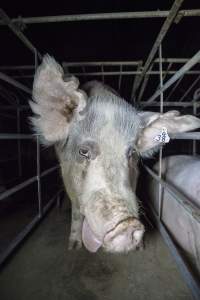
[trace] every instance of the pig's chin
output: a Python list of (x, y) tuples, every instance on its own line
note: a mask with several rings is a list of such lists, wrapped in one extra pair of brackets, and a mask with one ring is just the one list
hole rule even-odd
[(137, 218), (129, 218), (125, 220), (120, 222), (112, 229), (107, 232), (104, 237), (100, 238), (95, 235), (90, 226), (86, 218), (85, 218), (83, 223), (82, 232), (82, 239), (85, 246), (90, 252), (96, 252), (102, 246), (106, 251), (111, 252), (128, 252), (131, 250), (135, 250), (142, 240), (144, 232), (144, 227)]

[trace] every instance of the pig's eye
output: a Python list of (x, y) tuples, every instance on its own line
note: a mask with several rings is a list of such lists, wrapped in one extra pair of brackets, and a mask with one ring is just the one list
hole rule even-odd
[(90, 159), (90, 153), (89, 149), (84, 148), (80, 148), (79, 150), (79, 154), (84, 157), (88, 159)]

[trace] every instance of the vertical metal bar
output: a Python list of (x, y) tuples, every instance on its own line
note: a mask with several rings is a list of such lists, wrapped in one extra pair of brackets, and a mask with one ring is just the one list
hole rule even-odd
[(151, 65), (155, 55), (161, 43), (169, 29), (175, 18), (184, 0), (175, 0), (171, 8), (170, 12), (163, 25), (159, 33), (153, 46), (145, 63), (144, 67), (137, 84), (137, 88), (139, 87), (142, 81), (144, 76)]
[[(163, 78), (163, 82), (164, 80), (168, 74), (168, 73), (171, 68), (173, 64), (173, 62), (170, 62), (165, 72), (164, 73)], [(159, 89), (160, 85), (160, 81), (156, 88), (156, 90)]]
[(121, 86), (122, 74), (123, 68), (122, 70), (123, 67), (120, 63), (120, 71), (118, 83), (118, 90), (120, 93)]
[[(159, 183), (159, 191), (158, 195), (159, 203), (159, 218), (161, 221), (162, 214), (163, 194), (163, 189), (161, 183)], [(160, 80), (160, 88), (162, 88), (163, 84), (163, 78), (162, 61), (162, 46), (160, 43), (159, 50), (159, 62)], [(162, 157), (163, 149), (162, 144), (159, 153), (159, 177), (161, 180), (162, 174)], [(160, 97), (160, 113), (163, 113), (163, 92), (161, 92)]]
[(38, 212), (39, 212), (38, 214), (40, 218), (42, 217), (43, 213), (42, 203), (41, 192), (41, 176), (40, 155), (40, 148), (39, 137), (37, 134), (37, 182), (38, 198)]
[[(21, 147), (21, 141), (19, 138), (17, 141), (18, 157), (18, 172), (20, 178), (22, 175), (22, 162)], [(20, 109), (18, 105), (16, 112), (17, 112), (17, 133), (20, 134), (21, 132), (21, 126), (20, 113)], [(18, 104), (19, 106), (19, 102), (18, 100)]]

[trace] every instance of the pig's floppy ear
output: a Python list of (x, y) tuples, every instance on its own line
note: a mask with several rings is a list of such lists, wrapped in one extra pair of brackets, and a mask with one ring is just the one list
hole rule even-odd
[(161, 135), (164, 131), (166, 140), (164, 143), (169, 141), (170, 134), (172, 134), (189, 131), (195, 129), (200, 128), (200, 119), (197, 118), (191, 115), (180, 116), (180, 113), (177, 111), (170, 111), (163, 114), (159, 113), (147, 112), (140, 112), (139, 115), (141, 119), (142, 123), (142, 129), (137, 140), (136, 145), (137, 150), (141, 153), (142, 156), (149, 156), (154, 152), (159, 149), (159, 147), (162, 143)]
[(68, 137), (69, 128), (71, 123), (78, 118), (79, 112), (83, 110), (86, 105), (87, 96), (84, 92), (78, 89), (79, 83), (78, 79), (72, 76), (67, 80), (63, 80), (64, 73), (62, 68), (53, 58), (46, 54), (35, 75), (33, 87), (33, 98), (34, 102), (30, 100), (30, 105), (36, 116), (32, 117), (31, 120), (36, 132), (41, 134), (43, 143), (50, 144)]

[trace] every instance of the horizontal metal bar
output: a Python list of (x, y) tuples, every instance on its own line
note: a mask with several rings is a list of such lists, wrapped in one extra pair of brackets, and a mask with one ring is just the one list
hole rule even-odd
[[(15, 193), (26, 187), (36, 181), (37, 181), (38, 177), (39, 176), (34, 176), (23, 182), (11, 188), (0, 194), (0, 201), (8, 197), (14, 193)], [(49, 174), (60, 167), (59, 163), (58, 165), (55, 166), (46, 170), (41, 173), (41, 177), (43, 177)]]
[(159, 183), (163, 186), (162, 187), (166, 188), (166, 189), (175, 199), (184, 209), (187, 213), (199, 223), (200, 223), (200, 209), (190, 201), (188, 199), (185, 195), (180, 192), (173, 186), (162, 179), (151, 169), (147, 166), (145, 165), (144, 167), (147, 172)]
[[(179, 107), (177, 106), (182, 107), (189, 107), (189, 106), (193, 107), (194, 103), (192, 102), (188, 102), (187, 100), (187, 102), (171, 101), (165, 102), (164, 100), (163, 105), (164, 106), (174, 107), (173, 106)], [(155, 102), (151, 103), (145, 106), (152, 107), (160, 107), (160, 103), (158, 102)], [(146, 103), (146, 101), (141, 101), (140, 103), (143, 107)], [(197, 107), (200, 107), (200, 103), (196, 103)]]
[[(102, 66), (100, 65), (108, 66), (112, 66), (127, 65), (136, 66), (143, 62), (140, 60), (138, 61), (102, 61), (82, 62), (64, 62), (62, 63), (63, 67), (67, 67), (90, 66)], [(0, 66), (0, 70), (35, 70), (35, 66), (33, 65), (15, 65), (11, 66)], [(180, 63), (185, 63), (190, 59), (188, 58), (162, 58), (162, 63), (175, 63), (173, 64)], [(154, 63), (159, 63), (159, 59), (158, 58), (154, 60)]]
[(32, 95), (32, 91), (28, 88), (19, 82), (15, 80), (9, 76), (1, 72), (0, 73), (0, 79), (7, 82), (8, 83), (18, 88), (31, 95)]
[(196, 63), (200, 61), (200, 51), (198, 51), (187, 63), (176, 72), (176, 74), (169, 79), (163, 86), (163, 87), (156, 91), (150, 98), (147, 102), (148, 104), (153, 102), (157, 97), (174, 83), (182, 76), (193, 67)]
[(9, 139), (7, 140), (14, 139), (35, 139), (36, 135), (34, 134), (18, 134), (4, 133), (0, 133), (0, 140), (3, 139), (1, 140)]
[(153, 208), (148, 205), (152, 213), (157, 227), (165, 242), (174, 258), (179, 269), (183, 277), (193, 296), (195, 300), (199, 300), (200, 298), (200, 283), (198, 279), (193, 275), (190, 269), (190, 268), (181, 254), (168, 231), (164, 225), (159, 219)]
[[(141, 74), (141, 72), (139, 71), (123, 71), (120, 73), (119, 71), (109, 72), (102, 72), (98, 71), (100, 72), (84, 72), (86, 73), (78, 72), (73, 72), (73, 75), (76, 76), (82, 77), (87, 76), (103, 76), (101, 75), (108, 76), (116, 76), (121, 75), (128, 76), (132, 75)], [(17, 75), (12, 77), (16, 79), (23, 78), (31, 78), (31, 79), (35, 76), (33, 75)], [(196, 75), (200, 74), (200, 71), (196, 70), (192, 70), (194, 71), (188, 71), (184, 74), (187, 75)], [(159, 75), (159, 71), (147, 71), (146, 75), (147, 74), (154, 75)], [(167, 73), (169, 74), (176, 74), (177, 72), (176, 70), (172, 70)], [(166, 72), (165, 70), (162, 72)]]
[(58, 196), (63, 190), (59, 190), (49, 201), (45, 206), (43, 210), (43, 214), (41, 218), (39, 215), (35, 216), (31, 222), (27, 225), (25, 227), (11, 242), (7, 249), (0, 255), (0, 266), (5, 262), (8, 257), (12, 254), (17, 247), (25, 238), (36, 226), (42, 219), (51, 207), (56, 200)]
[[(87, 21), (101, 20), (124, 19), (128, 19), (161, 18), (167, 18), (170, 12), (168, 11), (162, 11), (156, 10), (158, 11), (149, 11), (129, 12), (107, 13), (86, 14), (66, 15), (51, 16), (33, 17), (24, 17), (16, 18), (12, 19), (12, 23), (22, 22), (26, 24), (50, 23), (60, 22), (64, 22)], [(200, 10), (198, 9), (192, 9), (190, 10), (181, 10), (179, 11), (178, 16), (185, 17), (199, 17), (200, 15)], [(1, 21), (0, 25), (4, 25)]]
[(7, 25), (13, 32), (24, 44), (27, 48), (31, 50), (34, 55), (36, 52), (40, 59), (42, 59), (42, 55), (39, 52), (28, 39), (21, 31), (12, 21), (4, 11), (0, 7), (0, 17), (2, 20), (0, 24), (3, 25)]
[(186, 133), (181, 133), (171, 134), (170, 137), (172, 139), (176, 139), (191, 140), (200, 140), (200, 132), (184, 132)]
[(184, 0), (175, 0), (166, 19), (165, 20), (160, 30), (154, 43), (150, 52), (144, 65), (144, 67), (140, 76), (137, 83), (136, 89), (139, 88), (146, 73), (151, 66), (152, 63), (157, 51), (158, 51), (160, 45), (167, 33), (170, 27), (173, 23), (176, 16)]

